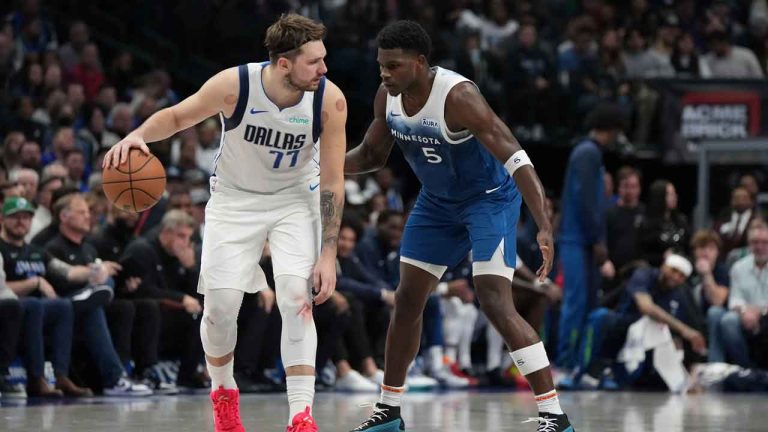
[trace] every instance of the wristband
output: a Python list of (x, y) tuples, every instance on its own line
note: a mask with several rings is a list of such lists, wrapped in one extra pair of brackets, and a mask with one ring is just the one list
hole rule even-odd
[(524, 150), (520, 150), (515, 153), (506, 161), (505, 166), (510, 175), (514, 175), (514, 172), (521, 167), (527, 165), (533, 166), (532, 162)]

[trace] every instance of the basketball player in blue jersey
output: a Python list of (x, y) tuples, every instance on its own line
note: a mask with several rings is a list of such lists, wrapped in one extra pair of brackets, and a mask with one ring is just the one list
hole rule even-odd
[(550, 271), (554, 254), (551, 224), (545, 214), (545, 197), (542, 186), (530, 160), (508, 128), (490, 108), (474, 83), (452, 71), (428, 65), (431, 42), (425, 30), (413, 21), (397, 21), (385, 27), (378, 35), (378, 60), (382, 82), (374, 101), (374, 116), (361, 145), (347, 153), (345, 167), (346, 174), (368, 173), (383, 167), (395, 141), (423, 186), (405, 227), (401, 248), (400, 283), (396, 292), (396, 302), (387, 337), (385, 360), (385, 375), (380, 398), (371, 417), (352, 431), (397, 432), (406, 430), (400, 409), (407, 369), (419, 349), (424, 305), (446, 269), (458, 263), (472, 250), (474, 282), (482, 310), (503, 337), (520, 372), (525, 375), (535, 393), (539, 415), (528, 421), (538, 421), (538, 432), (574, 432), (560, 406), (553, 382), (546, 353), (537, 333), (515, 310), (511, 286), (515, 265), (516, 228), (522, 198), (530, 209), (539, 229), (537, 240), (543, 256), (543, 263), (537, 274), (542, 282)]
[(345, 150), (346, 101), (340, 89), (325, 78), (325, 27), (299, 15), (285, 15), (267, 30), (265, 44), (269, 51), (270, 61), (243, 65), (220, 72), (205, 83), (198, 92), (173, 107), (159, 111), (112, 149), (105, 157), (105, 165), (114, 166), (127, 159), (129, 149), (138, 148), (147, 153), (147, 142), (159, 141), (217, 114), (222, 120), (222, 139), (210, 183), (211, 197), (206, 209), (200, 277), (198, 289), (205, 297), (201, 336), (213, 387), (211, 395), (216, 432), (244, 432), (239, 412), (239, 394), (233, 375), (233, 354), (236, 342), (238, 313), (245, 292), (255, 292), (266, 287), (266, 281), (258, 265), (265, 242), (269, 240), (273, 261), (277, 302), (282, 318), (281, 355), (286, 369), (289, 410), (287, 432), (313, 432), (319, 430), (311, 414), (314, 392), (317, 336), (312, 315), (312, 303), (321, 304), (331, 296), (335, 288), (337, 240), (344, 198), (343, 167)]

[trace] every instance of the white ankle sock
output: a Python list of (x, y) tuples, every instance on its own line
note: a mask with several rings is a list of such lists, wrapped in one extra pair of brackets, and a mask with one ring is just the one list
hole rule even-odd
[(211, 380), (212, 390), (218, 390), (221, 385), (226, 389), (236, 389), (238, 388), (235, 380), (233, 374), (234, 358), (226, 364), (222, 366), (214, 366), (206, 361), (208, 370)]
[(562, 415), (563, 413), (559, 403), (559, 399), (556, 390), (551, 391), (540, 395), (536, 395), (535, 398), (538, 407), (538, 411), (544, 413), (549, 413), (558, 415)]
[(386, 405), (394, 407), (400, 407), (402, 398), (405, 391), (405, 387), (395, 387), (382, 384), (381, 387), (381, 393), (379, 402)]
[(287, 393), (289, 404), (289, 415), (288, 424), (290, 425), (292, 420), (295, 415), (304, 411), (308, 405), (311, 413), (315, 389), (315, 375), (301, 375), (297, 376), (286, 376)]

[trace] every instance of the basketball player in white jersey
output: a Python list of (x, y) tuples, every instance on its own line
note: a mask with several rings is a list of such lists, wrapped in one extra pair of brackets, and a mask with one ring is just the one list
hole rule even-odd
[(207, 81), (196, 93), (175, 106), (159, 111), (114, 147), (105, 157), (104, 166), (116, 166), (127, 159), (129, 149), (136, 148), (148, 153), (146, 143), (162, 140), (219, 113), (223, 126), (222, 139), (210, 182), (211, 198), (207, 206), (199, 289), (205, 296), (201, 335), (213, 387), (212, 396), (216, 432), (244, 431), (239, 414), (239, 393), (233, 377), (233, 353), (236, 342), (238, 313), (244, 293), (254, 292), (267, 285), (258, 265), (265, 241), (269, 241), (273, 258), (277, 302), (283, 319), (281, 353), (287, 376), (287, 389), (290, 411), (286, 432), (309, 432), (318, 430), (311, 413), (314, 390), (317, 337), (312, 314), (312, 303), (321, 304), (331, 296), (335, 288), (337, 239), (344, 200), (343, 169), (345, 150), (346, 101), (340, 89), (324, 77), (326, 50), (322, 41), (327, 31), (324, 26), (297, 15), (284, 15), (267, 30), (265, 44), (269, 51), (270, 62), (248, 64), (224, 70)]

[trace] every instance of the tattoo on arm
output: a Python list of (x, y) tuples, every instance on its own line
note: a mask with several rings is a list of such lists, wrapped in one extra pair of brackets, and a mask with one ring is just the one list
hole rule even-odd
[(325, 190), (321, 191), (320, 198), (321, 217), (322, 229), (322, 247), (330, 246), (336, 247), (338, 240), (338, 236), (343, 208), (343, 196), (338, 198), (334, 192)]

